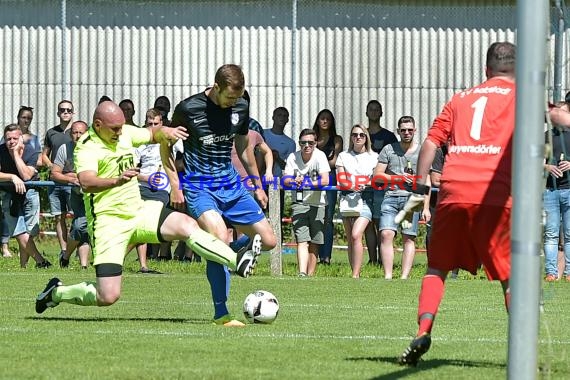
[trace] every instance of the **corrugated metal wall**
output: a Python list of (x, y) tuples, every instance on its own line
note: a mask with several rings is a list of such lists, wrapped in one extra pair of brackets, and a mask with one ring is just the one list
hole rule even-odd
[[(295, 110), (293, 138), (301, 128), (311, 127), (319, 110), (328, 107), (335, 114), (338, 130), (346, 137), (352, 124), (365, 121), (365, 106), (369, 99), (379, 99), (384, 106), (383, 125), (394, 130), (397, 118), (405, 114), (415, 116), (422, 136), (451, 93), (480, 82), (483, 78), (484, 55), (489, 43), (498, 40), (514, 41), (515, 8), (500, 1), (468, 2), (469, 6), (417, 1), (405, 6), (394, 5), (394, 1), (297, 1), (296, 30), (292, 30), (293, 16), (292, 0), (256, 1), (66, 1), (66, 28), (62, 29), (61, 1), (0, 1), (0, 48), (3, 53), (0, 87), (3, 95), (0, 104), (0, 123), (13, 122), (20, 104), (35, 107), (35, 119), (32, 126), (42, 137), (45, 130), (57, 123), (56, 105), (64, 94), (75, 103), (78, 119), (89, 120), (100, 96), (107, 95), (118, 102), (124, 98), (133, 99), (137, 111), (135, 121), (143, 122), (145, 112), (159, 95), (167, 95), (174, 104), (211, 84), (217, 66), (231, 62), (243, 65), (252, 99), (252, 116), (270, 128), (272, 109), (282, 105)], [(65, 52), (62, 51), (62, 30), (66, 31)], [(568, 69), (565, 65), (563, 76), (565, 89)], [(293, 56), (293, 38), (297, 53)]]

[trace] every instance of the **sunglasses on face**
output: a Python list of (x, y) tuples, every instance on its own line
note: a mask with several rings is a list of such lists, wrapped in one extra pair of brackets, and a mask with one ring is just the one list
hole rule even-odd
[(400, 129), (400, 132), (403, 133), (410, 133), (414, 132), (414, 129)]
[(61, 113), (73, 113), (73, 109), (69, 108), (60, 108), (57, 110)]
[(300, 146), (314, 146), (316, 142), (314, 141), (299, 141)]
[(363, 133), (353, 133), (350, 135), (354, 138), (364, 138), (367, 136)]

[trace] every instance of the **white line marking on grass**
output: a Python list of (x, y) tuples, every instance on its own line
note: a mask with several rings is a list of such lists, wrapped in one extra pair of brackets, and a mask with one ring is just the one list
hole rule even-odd
[[(282, 303), (281, 307), (285, 309), (296, 310), (308, 309), (345, 310), (380, 310), (403, 311), (416, 311), (418, 306), (407, 306), (397, 305), (377, 304), (371, 303), (363, 304), (353, 303), (355, 304), (338, 303), (322, 304), (286, 303)], [(497, 307), (492, 307), (480, 305), (471, 307), (467, 309), (460, 307), (452, 307), (446, 306), (441, 308), (439, 312), (463, 312), (471, 314), (474, 311), (494, 311), (505, 308), (502, 304), (497, 304)], [(128, 305), (164, 305), (164, 301), (160, 300), (153, 301), (149, 300), (131, 300), (121, 299), (120, 303)], [(180, 300), (171, 300), (167, 301), (170, 305), (174, 304), (192, 306), (203, 306), (208, 307), (211, 305), (211, 301), (200, 302)], [(23, 302), (28, 302), (31, 298), (13, 297), (0, 297), (0, 302), (12, 302), (16, 301)], [(230, 307), (240, 305), (238, 299), (227, 303)]]
[[(247, 330), (238, 330), (246, 337), (275, 339), (336, 340), (361, 340), (384, 341), (408, 341), (413, 338), (409, 336), (362, 335), (340, 335), (302, 334), (286, 333), (252, 332), (256, 327), (249, 325)], [(147, 336), (168, 336), (191, 337), (216, 337), (223, 335), (231, 330), (216, 327), (214, 330), (201, 332), (180, 330), (176, 331), (145, 329), (121, 329), (122, 335), (130, 335), (135, 334)], [(494, 338), (470, 338), (443, 336), (441, 337), (432, 337), (433, 341), (440, 342), (457, 343), (507, 344), (507, 340)], [(36, 333), (38, 329), (15, 327), (17, 328), (3, 327), (0, 332), (25, 333)], [(58, 329), (57, 331), (53, 330), (46, 330), (45, 333), (61, 336), (66, 334), (71, 335), (75, 335), (75, 331)], [(540, 340), (540, 344), (570, 345), (570, 340), (554, 340), (550, 341)], [(94, 334), (113, 335), (118, 335), (118, 330), (98, 329), (93, 331)], [(259, 326), (265, 328), (268, 326)]]

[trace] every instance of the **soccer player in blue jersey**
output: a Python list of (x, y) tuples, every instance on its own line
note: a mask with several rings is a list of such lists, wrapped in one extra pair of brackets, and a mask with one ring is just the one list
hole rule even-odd
[[(202, 92), (187, 98), (177, 105), (172, 116), (171, 127), (185, 127), (189, 136), (184, 142), (184, 175), (179, 179), (176, 174), (173, 163), (165, 168), (172, 182), (171, 202), (175, 208), (187, 210), (203, 229), (223, 240), (228, 241), (226, 221), (245, 234), (243, 239), (237, 241), (236, 248), (248, 249), (258, 253), (260, 249), (269, 250), (276, 246), (276, 239), (273, 231), (261, 208), (240, 181), (240, 177), (231, 163), (231, 152), (234, 141), (238, 155), (252, 181), (255, 188), (254, 195), (264, 209), (267, 205), (268, 199), (264, 191), (256, 165), (252, 146), (248, 142), (248, 131), (249, 109), (248, 102), (243, 98), (245, 83), (243, 71), (238, 65), (227, 64), (220, 67), (216, 72), (214, 85)], [(210, 283), (215, 311), (214, 320), (217, 324), (232, 327), (244, 325), (232, 318), (226, 306), (229, 290), (229, 274), (226, 267), (218, 263), (207, 260), (207, 278)]]

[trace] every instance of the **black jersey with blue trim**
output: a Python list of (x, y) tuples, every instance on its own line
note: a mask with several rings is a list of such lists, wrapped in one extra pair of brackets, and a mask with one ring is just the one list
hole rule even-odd
[(184, 176), (181, 180), (182, 189), (211, 187), (212, 188), (234, 184), (239, 181), (239, 176), (231, 162), (231, 152), (235, 135), (247, 135), (248, 131), (249, 110), (248, 103), (241, 97), (233, 107), (222, 108), (215, 104), (203, 91), (186, 99), (179, 103), (175, 109), (172, 117), (171, 126), (182, 126), (186, 128), (189, 136), (184, 142)]

